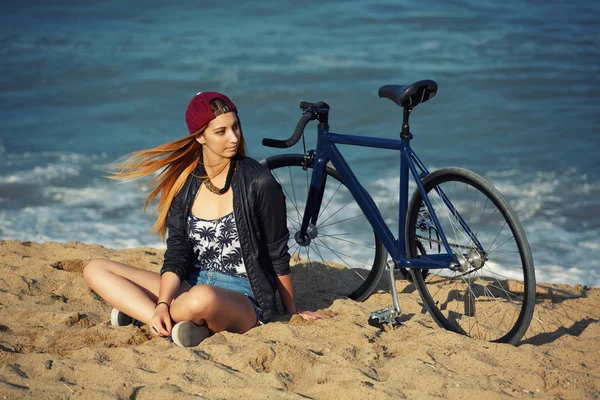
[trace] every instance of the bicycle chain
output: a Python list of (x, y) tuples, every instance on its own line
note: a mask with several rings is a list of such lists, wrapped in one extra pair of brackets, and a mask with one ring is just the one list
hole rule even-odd
[[(434, 281), (430, 281), (426, 284), (435, 284), (440, 283), (446, 281), (450, 281), (457, 278), (470, 274), (484, 267), (482, 266), (479, 268), (475, 268), (471, 270), (463, 272), (463, 273), (446, 278), (442, 276), (434, 275), (441, 279)], [(438, 240), (425, 237), (419, 235), (415, 235), (417, 239), (422, 239), (428, 241), (434, 242), (438, 244), (442, 244), (442, 242)], [(451, 245), (451, 247), (461, 248), (466, 249), (477, 249), (474, 247), (470, 247), (462, 245)], [(431, 273), (429, 276), (432, 277)]]
[[(418, 239), (422, 239), (428, 242), (432, 242), (437, 244), (439, 245), (443, 245), (443, 242), (439, 240), (426, 237), (420, 235), (416, 235), (417, 240)], [(472, 246), (461, 245), (449, 243), (450, 247), (466, 249), (473, 250), (473, 249), (477, 250), (477, 248)]]

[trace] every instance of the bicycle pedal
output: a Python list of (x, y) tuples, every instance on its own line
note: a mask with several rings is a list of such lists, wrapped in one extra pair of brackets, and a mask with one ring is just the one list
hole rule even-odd
[(401, 312), (397, 310), (392, 306), (385, 307), (386, 308), (372, 312), (369, 317), (368, 321), (369, 325), (376, 327), (383, 331), (386, 324), (390, 326), (394, 329), (402, 324), (399, 319)]

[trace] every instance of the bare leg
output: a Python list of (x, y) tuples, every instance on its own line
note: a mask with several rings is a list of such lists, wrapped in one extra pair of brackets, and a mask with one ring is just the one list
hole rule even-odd
[(142, 322), (147, 323), (154, 313), (154, 309), (158, 297), (160, 282), (160, 274), (148, 271), (105, 259), (93, 259), (84, 268), (83, 275), (90, 288), (108, 303), (122, 312)]
[[(148, 323), (153, 314), (158, 297), (160, 282), (160, 274), (144, 270), (106, 259), (94, 259), (89, 262), (84, 269), (83, 274), (86, 281), (91, 288), (108, 303), (122, 312), (144, 323)], [(182, 284), (179, 291), (170, 308), (171, 317), (175, 322), (190, 321), (198, 325), (206, 324), (211, 331), (218, 332), (225, 330), (241, 334), (255, 326), (257, 318), (256, 312), (250, 301), (244, 294), (208, 285), (197, 285), (190, 289), (187, 284)]]
[(190, 321), (197, 325), (206, 324), (211, 331), (218, 332), (225, 330), (236, 333), (243, 333), (256, 325), (257, 315), (249, 299), (242, 293), (208, 285), (202, 284), (193, 287), (176, 298), (171, 305), (171, 317), (175, 322)]

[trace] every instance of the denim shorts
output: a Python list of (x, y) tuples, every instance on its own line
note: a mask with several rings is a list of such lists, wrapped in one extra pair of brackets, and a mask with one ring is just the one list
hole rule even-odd
[(248, 297), (254, 308), (257, 315), (257, 325), (262, 325), (262, 311), (258, 304), (254, 298), (249, 282), (247, 278), (232, 276), (215, 271), (199, 270), (195, 270), (186, 276), (186, 281), (190, 287), (200, 284), (205, 284), (242, 293)]

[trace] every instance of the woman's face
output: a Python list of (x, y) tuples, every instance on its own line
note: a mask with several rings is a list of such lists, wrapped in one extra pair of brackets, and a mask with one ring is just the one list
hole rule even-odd
[(239, 121), (235, 112), (228, 112), (218, 116), (209, 123), (205, 131), (196, 139), (203, 147), (203, 155), (206, 161), (212, 164), (220, 161), (225, 158), (231, 158), (237, 154), (239, 144), (241, 136), (241, 130)]

